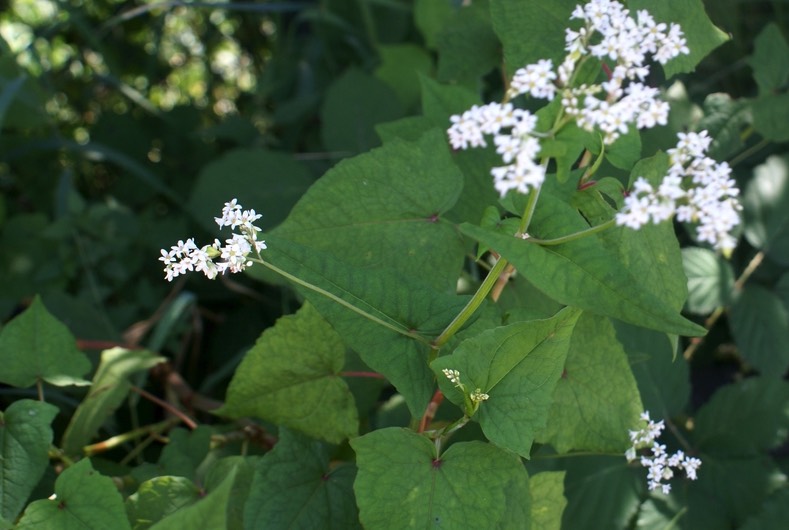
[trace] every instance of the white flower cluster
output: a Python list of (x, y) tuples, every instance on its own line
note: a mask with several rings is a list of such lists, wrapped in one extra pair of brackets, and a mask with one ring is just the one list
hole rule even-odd
[(232, 229), (238, 229), (241, 233), (234, 233), (231, 238), (226, 240), (224, 245), (217, 239), (211, 244), (198, 249), (192, 237), (171, 247), (170, 252), (162, 248), (159, 260), (164, 263), (165, 278), (170, 282), (176, 277), (189, 271), (203, 272), (209, 279), (214, 279), (217, 275), (226, 271), (233, 273), (240, 272), (253, 263), (247, 258), (253, 251), (257, 254), (266, 247), (265, 242), (256, 238), (261, 229), (253, 224), (261, 216), (253, 210), (243, 210), (235, 198), (224, 204), (221, 218), (214, 218), (219, 227), (228, 226)]
[[(507, 94), (508, 99), (523, 95), (551, 101), (559, 92), (565, 114), (575, 119), (580, 126), (590, 131), (600, 130), (606, 143), (612, 143), (633, 124), (640, 129), (666, 124), (669, 104), (659, 99), (659, 91), (642, 83), (649, 72), (648, 60), (653, 59), (663, 63), (683, 53), (689, 53), (682, 31), (677, 24), (656, 23), (647, 11), (638, 11), (635, 19), (621, 3), (613, 0), (591, 0), (588, 4), (576, 7), (570, 18), (584, 21), (584, 26), (578, 30), (566, 29), (566, 59), (555, 71), (552, 60), (544, 59), (519, 69), (515, 72)], [(517, 109), (510, 103), (492, 103), (484, 106), (475, 106), (460, 115), (452, 116), (448, 136), (453, 149), (487, 146), (485, 135), (492, 135), (495, 146), (505, 165), (491, 169), (495, 187), (502, 197), (512, 189), (523, 193), (540, 186), (545, 177), (545, 166), (535, 161), (540, 151), (539, 133), (535, 132), (536, 117), (525, 110)], [(610, 79), (599, 85), (572, 86), (577, 68), (590, 57), (614, 63), (613, 71), (603, 62)]]
[(727, 255), (734, 249), (737, 240), (730, 232), (740, 221), (739, 212), (742, 208), (738, 200), (739, 190), (731, 176), (731, 167), (725, 162), (719, 163), (705, 155), (711, 141), (706, 130), (699, 133), (678, 133), (679, 140), (676, 147), (668, 150), (671, 165), (668, 173), (656, 189), (642, 177), (637, 178), (630, 194), (626, 197), (623, 210), (616, 215), (617, 224), (637, 229), (651, 221), (656, 224), (675, 216), (679, 222), (698, 222), (697, 237), (699, 241), (707, 242)]
[[(651, 128), (658, 124), (666, 125), (670, 105), (659, 99), (659, 90), (642, 84), (650, 71), (648, 61), (654, 60), (663, 64), (680, 55), (690, 53), (681, 29), (677, 24), (657, 23), (647, 11), (639, 10), (634, 18), (620, 2), (613, 0), (592, 0), (584, 6), (576, 6), (570, 18), (583, 21), (584, 26), (578, 30), (567, 29), (565, 37), (567, 56), (558, 69), (558, 79), (563, 86), (562, 103), (566, 113), (575, 117), (580, 126), (590, 131), (599, 130), (604, 134), (604, 143), (611, 144), (633, 124), (638, 128)], [(615, 66), (610, 72), (608, 81), (598, 85), (571, 86), (577, 67), (589, 55), (614, 62)]]
[(539, 187), (545, 179), (545, 168), (534, 161), (540, 149), (540, 143), (532, 134), (536, 126), (536, 116), (525, 110), (515, 108), (511, 103), (501, 104), (495, 102), (482, 106), (474, 106), (462, 114), (451, 117), (452, 125), (448, 131), (449, 140), (453, 148), (486, 147), (485, 135), (493, 135), (494, 146), (506, 165), (492, 168), (491, 173), (494, 178), (494, 185), (503, 198), (511, 188), (525, 194), (533, 187)]
[(673, 469), (683, 469), (688, 479), (697, 480), (697, 471), (701, 464), (701, 459), (687, 456), (683, 451), (679, 450), (671, 456), (667, 454), (665, 445), (660, 444), (656, 441), (662, 432), (665, 426), (663, 421), (655, 422), (651, 420), (648, 412), (641, 413), (641, 419), (648, 424), (638, 431), (630, 431), (629, 435), (632, 445), (625, 453), (628, 463), (637, 460), (637, 449), (648, 448), (651, 454), (647, 456), (641, 456), (639, 460), (641, 465), (648, 469), (648, 487), (650, 491), (660, 488), (663, 493), (668, 494), (671, 488), (670, 484), (664, 483), (674, 476)]

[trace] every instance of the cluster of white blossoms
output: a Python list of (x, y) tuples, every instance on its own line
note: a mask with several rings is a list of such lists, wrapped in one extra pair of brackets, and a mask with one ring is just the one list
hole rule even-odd
[(243, 210), (235, 198), (225, 204), (222, 211), (222, 217), (214, 219), (220, 228), (227, 226), (234, 230), (238, 229), (239, 233), (233, 233), (230, 239), (226, 240), (224, 245), (216, 238), (213, 244), (198, 248), (192, 238), (179, 242), (168, 250), (162, 248), (159, 260), (164, 263), (165, 276), (168, 281), (189, 271), (203, 272), (209, 279), (214, 279), (217, 275), (226, 271), (233, 273), (240, 272), (253, 263), (247, 258), (253, 251), (257, 254), (266, 247), (265, 241), (257, 239), (261, 229), (253, 224), (261, 216), (253, 210)]
[[(455, 387), (459, 388), (462, 392), (466, 393), (466, 386), (461, 382), (459, 370), (443, 369), (442, 371), (445, 375)], [(479, 403), (488, 399), (489, 399), (489, 395), (482, 392), (480, 388), (477, 388), (469, 394), (469, 399), (474, 403)]]
[[(562, 103), (566, 113), (575, 117), (580, 126), (590, 131), (601, 130), (606, 144), (612, 143), (633, 124), (640, 129), (666, 124), (670, 105), (659, 99), (659, 90), (642, 84), (650, 71), (649, 60), (664, 64), (681, 54), (690, 54), (680, 25), (659, 23), (645, 10), (638, 10), (635, 17), (616, 0), (593, 0), (583, 6), (576, 6), (570, 18), (583, 21), (584, 26), (578, 30), (567, 29), (565, 37), (567, 56), (558, 69), (558, 77), (563, 86)], [(606, 82), (596, 85), (571, 86), (576, 69), (583, 58), (590, 55), (602, 60), (610, 60), (615, 64)]]
[(678, 133), (679, 140), (676, 147), (668, 150), (671, 165), (668, 173), (656, 189), (641, 176), (636, 180), (630, 193), (625, 199), (623, 210), (616, 215), (617, 224), (637, 229), (651, 221), (656, 224), (675, 216), (679, 222), (697, 222), (697, 239), (701, 242), (707, 242), (727, 255), (736, 247), (736, 238), (730, 233), (740, 222), (739, 211), (743, 208), (738, 200), (739, 190), (731, 176), (731, 167), (725, 162), (718, 162), (706, 156), (711, 140), (706, 131), (698, 133)]
[[(637, 11), (635, 19), (622, 4), (614, 0), (592, 0), (584, 6), (576, 6), (570, 19), (583, 21), (583, 27), (577, 30), (567, 29), (565, 35), (567, 56), (556, 70), (551, 60), (543, 59), (519, 69), (515, 72), (507, 93), (508, 100), (522, 95), (551, 100), (559, 93), (565, 115), (575, 119), (578, 125), (589, 131), (600, 131), (606, 144), (610, 144), (632, 127), (647, 128), (666, 124), (670, 105), (659, 98), (659, 90), (641, 83), (649, 73), (649, 61), (654, 60), (662, 64), (679, 55), (689, 53), (683, 33), (677, 24), (657, 23), (647, 11)], [(448, 136), (453, 149), (487, 146), (485, 136), (490, 135), (505, 165), (491, 169), (495, 187), (502, 197), (512, 189), (523, 193), (540, 186), (545, 177), (545, 166), (535, 160), (540, 151), (539, 133), (535, 132), (536, 117), (526, 111), (514, 108), (511, 103), (493, 103), (483, 106), (475, 106), (460, 115), (452, 116)], [(575, 75), (581, 64), (590, 57), (595, 57), (601, 61), (610, 78), (601, 84), (573, 86)], [(605, 61), (613, 63), (613, 70)]]
[(465, 149), (469, 147), (486, 147), (485, 135), (492, 135), (496, 150), (506, 165), (492, 168), (491, 173), (494, 178), (494, 186), (503, 198), (512, 188), (522, 193), (527, 193), (531, 188), (540, 186), (545, 179), (545, 167), (535, 162), (540, 149), (539, 140), (532, 136), (537, 122), (536, 116), (525, 110), (516, 108), (511, 103), (501, 104), (495, 102), (482, 106), (474, 106), (462, 114), (451, 117), (452, 125), (448, 131), (450, 143), (454, 149)]
[[(629, 435), (632, 445), (625, 453), (628, 463), (638, 459), (642, 466), (648, 469), (648, 487), (650, 491), (660, 488), (663, 493), (668, 494), (671, 488), (670, 484), (663, 482), (670, 480), (674, 475), (674, 469), (683, 469), (688, 479), (697, 480), (697, 471), (701, 464), (701, 459), (687, 456), (683, 451), (679, 450), (671, 455), (666, 454), (666, 445), (660, 444), (656, 441), (663, 431), (665, 426), (663, 421), (655, 422), (651, 420), (648, 412), (641, 413), (641, 419), (648, 424), (638, 431), (630, 431)], [(638, 457), (637, 450), (647, 448), (651, 454)]]

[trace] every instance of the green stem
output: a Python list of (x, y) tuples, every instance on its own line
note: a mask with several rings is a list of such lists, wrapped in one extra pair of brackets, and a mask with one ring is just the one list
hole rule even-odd
[(543, 246), (553, 246), (562, 244), (583, 238), (588, 236), (605, 230), (615, 226), (615, 218), (585, 230), (557, 238), (545, 240), (531, 237), (527, 238), (525, 241)]
[[(525, 234), (532, 220), (541, 189), (541, 185), (534, 188), (531, 192), (520, 223), (518, 231), (519, 234)], [(549, 159), (545, 158), (541, 163), (545, 169), (547, 166)]]
[(276, 266), (262, 259), (252, 259), (257, 262), (289, 280), (299, 285), (328, 298), (365, 318), (394, 332), (416, 340), (426, 344), (431, 345), (430, 341), (417, 333), (386, 321), (371, 314), (330, 292), (299, 278)]
[(500, 257), (496, 264), (492, 268), (475, 293), (466, 305), (450, 323), (444, 330), (433, 342), (434, 349), (437, 350), (453, 337), (456, 332), (460, 330), (465, 323), (470, 318), (483, 302), (503, 271), (507, 264), (507, 260)]

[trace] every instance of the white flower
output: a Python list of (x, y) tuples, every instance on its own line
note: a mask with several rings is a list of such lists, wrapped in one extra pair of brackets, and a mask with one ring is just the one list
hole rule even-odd
[[(164, 264), (165, 278), (170, 282), (176, 277), (189, 271), (203, 272), (208, 279), (214, 279), (218, 274), (227, 271), (233, 273), (242, 271), (253, 263), (248, 257), (253, 251), (257, 254), (266, 247), (265, 242), (256, 238), (261, 229), (253, 224), (262, 216), (253, 210), (243, 210), (235, 198), (224, 204), (221, 217), (214, 219), (220, 228), (227, 226), (233, 229), (238, 229), (241, 233), (233, 233), (231, 238), (226, 240), (224, 245), (216, 239), (213, 244), (198, 248), (192, 238), (177, 243), (169, 251), (162, 249), (160, 259)], [(220, 258), (224, 261), (214, 262), (215, 258)]]
[(460, 374), (458, 370), (444, 369), (442, 371), (446, 377), (450, 380), (450, 382), (457, 386), (460, 385)]
[(742, 208), (738, 200), (739, 191), (734, 180), (730, 178), (731, 169), (726, 162), (719, 163), (704, 155), (712, 142), (706, 130), (699, 133), (679, 133), (676, 147), (668, 150), (671, 164), (669, 171), (655, 191), (643, 178), (637, 179), (630, 195), (625, 198), (623, 209), (616, 216), (616, 223), (636, 230), (649, 222), (657, 224), (676, 215), (679, 222), (697, 222), (696, 234), (699, 242), (706, 242), (728, 255), (735, 248), (736, 240), (730, 232), (740, 223), (739, 212)]
[[(673, 454), (667, 454), (665, 445), (658, 443), (657, 439), (663, 431), (665, 426), (663, 421), (654, 422), (650, 417), (649, 413), (645, 411), (640, 416), (645, 425), (639, 430), (629, 431), (629, 435), (632, 445), (626, 450), (625, 455), (628, 462), (632, 462), (638, 460), (641, 466), (647, 468), (647, 484), (650, 491), (660, 489), (665, 495), (671, 491), (671, 485), (665, 482), (674, 478), (674, 469), (683, 469), (688, 479), (697, 480), (697, 471), (701, 464), (701, 459), (689, 457), (680, 450)], [(647, 449), (648, 453), (637, 458), (638, 449)]]

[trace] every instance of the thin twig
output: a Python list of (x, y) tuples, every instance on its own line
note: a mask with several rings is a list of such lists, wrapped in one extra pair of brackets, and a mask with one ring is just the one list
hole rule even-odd
[(131, 390), (152, 402), (160, 406), (184, 422), (189, 428), (193, 430), (197, 428), (197, 423), (184, 413), (171, 404), (144, 390), (135, 386), (130, 386)]

